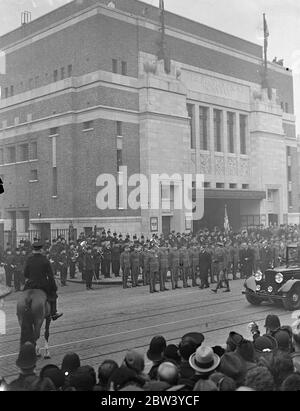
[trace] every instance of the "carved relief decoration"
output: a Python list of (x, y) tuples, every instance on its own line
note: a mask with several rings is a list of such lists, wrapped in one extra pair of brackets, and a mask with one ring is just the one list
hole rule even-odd
[(216, 175), (221, 176), (223, 176), (225, 172), (225, 168), (224, 159), (223, 157), (216, 157), (215, 160), (215, 171)]

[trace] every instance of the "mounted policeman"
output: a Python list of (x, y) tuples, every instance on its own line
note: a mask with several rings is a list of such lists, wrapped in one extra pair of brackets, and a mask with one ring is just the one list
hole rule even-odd
[(39, 289), (45, 292), (47, 296), (47, 299), (50, 305), (50, 315), (54, 321), (61, 317), (64, 313), (57, 313), (57, 287), (52, 270), (49, 260), (42, 254), (43, 245), (40, 241), (36, 241), (33, 245), (33, 251), (31, 256), (26, 261), (24, 270), (25, 284), (24, 291), (30, 289)]

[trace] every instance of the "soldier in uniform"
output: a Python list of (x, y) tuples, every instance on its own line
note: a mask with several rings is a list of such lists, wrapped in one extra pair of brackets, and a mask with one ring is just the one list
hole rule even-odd
[(76, 263), (79, 255), (76, 250), (74, 244), (72, 244), (70, 245), (69, 256), (70, 276), (71, 280), (75, 278), (76, 268)]
[(21, 290), (21, 285), (23, 286), (25, 282), (24, 276), (23, 273), (23, 261), (20, 250), (18, 247), (15, 252), (14, 261), (14, 267), (15, 265), (14, 272), (14, 283), (15, 291), (17, 291), (17, 292)]
[(50, 258), (51, 266), (54, 276), (58, 275), (57, 274), (58, 267), (58, 263), (57, 259), (59, 254), (59, 246), (55, 238), (52, 240), (52, 244), (49, 251), (50, 253)]
[(132, 279), (132, 287), (136, 287), (138, 286), (138, 282), (140, 266), (140, 257), (139, 248), (137, 244), (136, 244), (130, 254), (131, 277)]
[(124, 289), (128, 288), (128, 283), (127, 285), (128, 279), (128, 278), (130, 275), (130, 268), (131, 264), (130, 259), (130, 249), (128, 244), (127, 246), (126, 244), (125, 249), (121, 254), (120, 259), (120, 263), (122, 271), (123, 277), (123, 287)]
[(67, 286), (66, 281), (67, 281), (68, 267), (68, 258), (65, 247), (63, 248), (60, 253), (57, 260), (59, 265), (60, 276), (61, 282), (61, 286)]
[(215, 293), (217, 293), (218, 289), (221, 288), (223, 280), (225, 282), (226, 288), (223, 292), (230, 292), (229, 282), (228, 275), (226, 271), (226, 252), (225, 252), (223, 243), (219, 242), (215, 250), (214, 257), (214, 264), (215, 262), (217, 268), (219, 281), (218, 282), (216, 289), (211, 290)]
[(211, 255), (208, 250), (206, 246), (201, 246), (199, 257), (200, 277), (200, 289), (209, 288), (209, 283), (208, 279), (210, 271), (211, 271), (212, 261)]
[(86, 252), (84, 256), (84, 268), (86, 284), (86, 289), (89, 290), (93, 290), (92, 286), (92, 282), (94, 274), (95, 266), (94, 262), (94, 258), (92, 254), (92, 249), (89, 245), (86, 250)]
[(4, 266), (6, 282), (6, 286), (11, 288), (12, 286), (12, 282), (15, 265), (14, 267), (14, 257), (10, 248), (8, 248), (4, 256)]
[(143, 284), (144, 286), (149, 285), (149, 253), (148, 244), (150, 243), (146, 243), (143, 248), (143, 250), (141, 254), (142, 274), (143, 280)]
[(253, 269), (255, 273), (259, 268), (260, 266), (260, 249), (258, 244), (257, 241), (254, 241), (252, 246), (251, 248), (253, 252)]
[(182, 288), (178, 286), (179, 273), (180, 267), (180, 256), (177, 244), (175, 243), (174, 247), (171, 250), (169, 254), (169, 266), (171, 271), (171, 275), (172, 289), (176, 289)]
[(50, 306), (50, 310), (51, 316), (54, 321), (64, 314), (57, 312), (57, 288), (50, 263), (45, 256), (41, 252), (44, 244), (38, 241), (33, 244), (33, 254), (29, 257), (26, 262), (24, 272), (24, 276), (26, 280), (24, 290), (29, 289), (41, 289), (47, 294), (47, 298), (49, 302)]
[(106, 278), (112, 278), (110, 277), (111, 269), (111, 250), (110, 243), (107, 241), (106, 240), (103, 249), (103, 258), (101, 266), (102, 275)]
[(249, 246), (249, 244), (244, 242), (242, 245), (239, 256), (241, 269), (241, 278), (248, 278), (252, 275), (253, 267), (253, 253)]
[(263, 242), (263, 246), (261, 249), (261, 270), (263, 273), (272, 266), (273, 262), (273, 254), (272, 250), (267, 241), (265, 241)]
[(194, 244), (190, 249), (190, 255), (191, 269), (192, 281), (192, 285), (193, 287), (197, 286), (197, 276), (199, 268), (199, 257), (200, 251), (196, 244)]
[(180, 265), (182, 276), (183, 284), (183, 288), (187, 288), (191, 286), (188, 285), (188, 280), (190, 264), (189, 253), (185, 243), (181, 248), (180, 255)]
[(169, 261), (168, 250), (164, 242), (163, 244), (158, 251), (159, 261), (159, 273), (160, 287), (160, 291), (168, 291), (168, 289), (165, 285), (167, 280), (167, 275), (169, 267)]
[(101, 257), (101, 253), (98, 248), (97, 244), (94, 244), (92, 252), (94, 262), (95, 272), (95, 276), (98, 281), (100, 277), (100, 267), (102, 258)]
[(149, 272), (149, 277), (150, 293), (154, 293), (159, 291), (156, 290), (156, 282), (159, 272), (159, 259), (157, 247), (153, 244), (149, 252), (149, 258), (148, 262)]
[(114, 242), (112, 245), (111, 255), (112, 265), (112, 273), (116, 276), (114, 277), (119, 277), (120, 275), (120, 260), (121, 252), (120, 245), (118, 242)]
[(237, 241), (235, 242), (234, 243), (231, 251), (232, 253), (232, 258), (233, 264), (232, 268), (233, 280), (236, 280), (237, 278), (237, 274), (239, 266), (239, 259), (240, 249)]

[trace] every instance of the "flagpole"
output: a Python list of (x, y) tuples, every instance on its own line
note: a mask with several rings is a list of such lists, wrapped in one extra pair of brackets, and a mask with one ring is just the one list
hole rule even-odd
[(266, 27), (266, 17), (265, 13), (263, 13), (263, 17), (264, 33), (264, 59), (265, 73), (266, 78), (267, 76), (268, 65), (267, 60), (267, 44)]

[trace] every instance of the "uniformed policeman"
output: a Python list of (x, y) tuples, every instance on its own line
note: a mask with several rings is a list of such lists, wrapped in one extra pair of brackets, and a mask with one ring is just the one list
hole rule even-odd
[(38, 241), (33, 244), (33, 252), (32, 256), (28, 257), (25, 265), (24, 274), (25, 279), (27, 280), (25, 284), (24, 290), (29, 289), (39, 289), (43, 290), (46, 294), (50, 305), (50, 310), (51, 316), (54, 321), (63, 315), (63, 313), (57, 313), (57, 288), (54, 277), (51, 267), (50, 263), (47, 259), (41, 252), (43, 245), (41, 242)]

